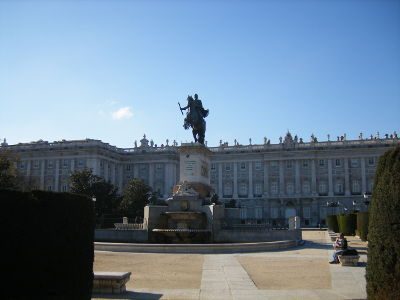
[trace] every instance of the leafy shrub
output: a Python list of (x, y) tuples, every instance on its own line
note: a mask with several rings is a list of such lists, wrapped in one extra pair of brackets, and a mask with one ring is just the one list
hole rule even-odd
[(327, 223), (328, 229), (334, 232), (338, 233), (339, 231), (338, 223), (336, 215), (328, 215), (326, 219), (327, 221)]
[(369, 216), (368, 212), (358, 212), (357, 215), (357, 228), (356, 233), (360, 238), (363, 241), (367, 241), (368, 231), (368, 216)]
[(368, 299), (400, 299), (400, 193), (400, 148), (398, 145), (396, 148), (388, 151), (380, 158), (375, 176), (374, 187), (370, 207), (368, 237), (368, 264), (366, 268), (367, 293)]
[(356, 214), (350, 213), (352, 214), (341, 214), (337, 216), (339, 228), (339, 231), (345, 235), (354, 235), (355, 233), (357, 218)]

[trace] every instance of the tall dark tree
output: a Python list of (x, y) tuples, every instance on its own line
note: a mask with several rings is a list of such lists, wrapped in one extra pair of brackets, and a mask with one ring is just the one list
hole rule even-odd
[(96, 212), (96, 218), (97, 222), (101, 222), (102, 218), (105, 213), (111, 213), (118, 208), (119, 202), (119, 198), (117, 194), (117, 189), (114, 185), (109, 182), (107, 182), (102, 178), (98, 176), (93, 174), (92, 170), (85, 169), (81, 171), (77, 171), (71, 174), (70, 178), (71, 188), (72, 193), (82, 194), (92, 198), (92, 196), (96, 198), (95, 208)]
[(123, 198), (120, 207), (122, 212), (123, 212), (129, 216), (136, 217), (143, 217), (144, 208), (148, 203), (149, 196), (151, 196), (151, 187), (149, 186), (140, 179), (134, 178), (127, 185), (124, 191)]
[(400, 299), (400, 146), (394, 149), (387, 151), (379, 160), (375, 177), (374, 188), (370, 207), (368, 237), (368, 264), (366, 268), (367, 291), (368, 299)]
[(103, 181), (103, 179), (102, 178), (98, 176), (93, 174), (92, 170), (88, 169), (85, 169), (81, 171), (76, 171), (71, 174), (70, 177), (70, 188), (72, 193), (82, 194), (91, 197), (93, 196), (93, 186), (95, 183)]
[(15, 166), (17, 159), (13, 154), (8, 151), (0, 150), (0, 188), (5, 189), (9, 189), (20, 190), (22, 183), (22, 178), (18, 172), (17, 168)]

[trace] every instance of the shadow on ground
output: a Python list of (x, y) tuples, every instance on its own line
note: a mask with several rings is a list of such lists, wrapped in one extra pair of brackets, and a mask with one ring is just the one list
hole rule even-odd
[(94, 294), (92, 295), (92, 299), (126, 299), (145, 300), (159, 300), (164, 295), (155, 293), (142, 292), (126, 291), (125, 293), (121, 294)]
[(304, 249), (328, 249), (328, 250), (332, 249), (332, 245), (330, 244), (326, 244), (326, 242), (317, 242), (306, 240), (302, 246), (299, 246), (299, 248)]

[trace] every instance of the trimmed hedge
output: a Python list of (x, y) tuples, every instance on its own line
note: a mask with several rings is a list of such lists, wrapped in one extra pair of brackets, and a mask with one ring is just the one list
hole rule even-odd
[(367, 293), (368, 299), (400, 299), (400, 145), (380, 157), (375, 175), (374, 186), (370, 207), (368, 235), (368, 263), (366, 269)]
[(91, 199), (84, 196), (65, 193), (56, 193), (39, 191), (29, 192), (21, 192), (5, 190), (0, 190), (0, 199), (1, 207), (0, 220), (3, 254), (2, 273), (6, 275), (2, 282), (4, 288), (0, 290), (0, 298), (37, 299), (91, 299), (93, 278), (94, 242), (94, 208)]
[(339, 228), (338, 224), (337, 217), (336, 215), (328, 215), (326, 218), (328, 229), (333, 231), (333, 232), (337, 233), (339, 232)]
[(356, 214), (352, 213), (350, 214), (343, 214), (337, 215), (338, 223), (339, 227), (339, 231), (345, 235), (355, 235), (355, 231), (357, 222), (357, 218)]
[(367, 241), (368, 231), (368, 225), (369, 213), (367, 212), (358, 212), (357, 215), (357, 228), (356, 232), (362, 241)]

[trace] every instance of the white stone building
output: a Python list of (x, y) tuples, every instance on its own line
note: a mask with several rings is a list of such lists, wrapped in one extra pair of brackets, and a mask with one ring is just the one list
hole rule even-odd
[[(279, 224), (291, 216), (297, 215), (301, 217), (302, 226), (316, 226), (324, 223), (326, 215), (335, 212), (355, 209), (366, 210), (364, 194), (371, 194), (377, 162), (379, 157), (390, 148), (400, 144), (397, 134), (381, 138), (377, 137), (368, 139), (348, 140), (344, 136), (335, 141), (318, 142), (312, 135), (311, 142), (304, 142), (288, 133), (278, 144), (271, 144), (267, 139), (260, 145), (240, 145), (235, 140), (235, 145), (231, 146), (221, 142), (219, 147), (209, 147), (212, 152), (209, 174), (211, 184), (221, 201), (226, 203), (234, 199), (240, 210), (240, 218), (243, 222)], [(57, 191), (69, 191), (69, 175), (74, 171), (89, 168), (97, 175), (112, 183), (122, 192), (126, 183), (133, 178), (140, 178), (166, 198), (171, 195), (172, 189), (179, 179), (179, 161), (178, 144), (174, 141), (172, 145), (167, 144), (158, 147), (144, 136), (139, 145), (129, 149), (118, 148), (98, 140), (86, 139), (86, 140), (50, 142), (42, 141), (9, 145), (5, 141), (0, 149), (9, 149), (19, 156), (18, 169), (37, 189)], [(338, 207), (328, 207), (327, 203), (339, 203)]]

